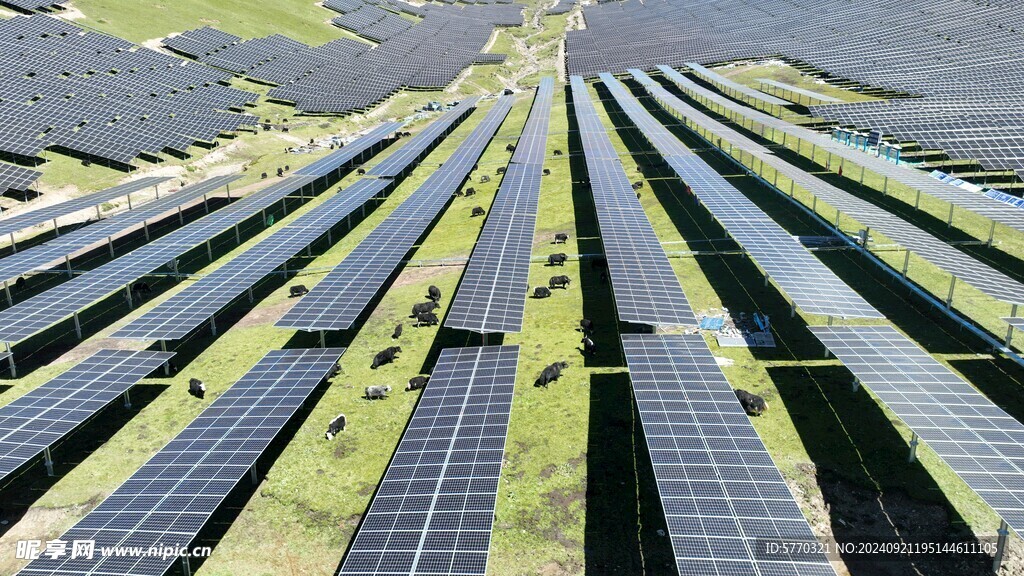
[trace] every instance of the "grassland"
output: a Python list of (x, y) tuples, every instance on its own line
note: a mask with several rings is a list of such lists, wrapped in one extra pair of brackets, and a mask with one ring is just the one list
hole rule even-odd
[[(760, 311), (772, 316), (777, 349), (712, 348), (731, 383), (767, 397), (772, 410), (753, 422), (819, 536), (837, 539), (993, 535), (998, 520), (980, 500), (923, 444), (913, 465), (905, 462), (910, 431), (866, 389), (850, 390), (850, 373), (824, 351), (807, 329), (825, 318), (789, 313), (789, 303), (744, 255), (712, 252), (734, 247), (724, 231), (668, 173), (635, 171), (650, 148), (614, 107), (598, 107), (631, 180), (644, 180), (641, 203), (667, 251), (695, 311)], [(671, 551), (650, 468), (618, 342), (620, 329), (612, 314), (610, 289), (585, 262), (571, 260), (560, 272), (573, 277), (573, 287), (546, 300), (528, 299), (523, 333), (505, 335), (503, 343), (522, 347), (491, 550), (490, 572), (495, 575), (672, 574)], [(455, 199), (355, 330), (328, 335), (328, 346), (347, 346), (340, 375), (312, 399), (260, 462), (258, 487), (243, 481), (199, 539), (215, 548), (213, 556), (195, 570), (200, 575), (321, 575), (335, 571), (415, 406), (419, 394), (401, 392), (408, 377), (428, 371), (442, 348), (480, 344), (477, 336), (436, 327), (411, 328), (406, 311), (434, 283), (444, 292), (443, 313), (458, 283), (463, 267), (438, 263), (468, 258), (483, 221), (468, 217), (472, 206), (488, 207), (500, 182), (495, 170), (509, 161), (505, 145), (516, 140), (529, 111), (529, 98), (522, 97), (487, 150), (472, 181), (478, 196)], [(53, 538), (85, 515), (269, 350), (317, 345), (315, 336), (272, 327), (291, 305), (286, 288), (295, 282), (313, 286), (443, 162), (487, 112), (487, 103), (452, 133), (385, 201), (329, 246), (319, 241), (312, 257), (298, 256), (289, 265), (296, 275), (270, 278), (258, 287), (254, 305), (243, 298), (218, 315), (219, 336), (203, 330), (176, 345), (181, 371), (172, 377), (152, 376), (133, 390), (134, 409), (113, 406), (54, 451), (58, 476), (49, 480), (36, 465), (5, 490), (4, 513), (14, 521), (0, 530), (0, 549), (10, 549), (18, 538)], [(902, 330), (1017, 418), (1024, 418), (1024, 370), (979, 348), (978, 343), (853, 252), (818, 252), (822, 260)], [(490, 52), (510, 52), (510, 62), (500, 67), (476, 67), (454, 93), (402, 93), (368, 117), (325, 119), (296, 117), (287, 107), (261, 103), (255, 113), (294, 124), (292, 131), (239, 135), (215, 166), (248, 165), (246, 185), (285, 162), (295, 167), (313, 159), (283, 153), (289, 142), (349, 132), (387, 117), (403, 117), (429, 100), (445, 100), (502, 85), (502, 76), (536, 57), (539, 72), (551, 73), (549, 49), (527, 56), (515, 44), (537, 30), (500, 31)], [(556, 249), (549, 244), (555, 232), (570, 232), (570, 244), (557, 250), (573, 254), (598, 254), (600, 242), (578, 141), (563, 94), (558, 89), (552, 115), (533, 255), (540, 258)], [(87, 340), (77, 343), (65, 324), (18, 349), (22, 377), (0, 383), (0, 405), (7, 404), (101, 347), (126, 345), (107, 336), (188, 285), (160, 279), (151, 298), (131, 312), (115, 297), (96, 305), (85, 315)], [(826, 229), (801, 210), (738, 169), (686, 129), (674, 125), (674, 132), (793, 235), (825, 235)], [(866, 176), (864, 183), (827, 174), (837, 185), (870, 198), (949, 240), (988, 234), (984, 223), (958, 213), (954, 228), (945, 228), (943, 207), (926, 202), (920, 212), (906, 209), (906, 193)], [(241, 246), (223, 238), (211, 263), (202, 250), (187, 257), (182, 269), (197, 275), (208, 274), (355, 179), (350, 174), (329, 192), (292, 211), (268, 230), (250, 229)], [(987, 562), (978, 556), (936, 562), (916, 559), (877, 566), (847, 557), (850, 573), (986, 574)], [(46, 180), (99, 188), (119, 176), (53, 157)], [(1019, 235), (1000, 228), (996, 249), (967, 249), (996, 263), (1015, 263), (1024, 253)], [(160, 36), (164, 27), (193, 28), (193, 14), (226, 19), (231, 2), (218, 2), (212, 11), (199, 5), (176, 21), (138, 30), (139, 39)], [(399, 362), (376, 371), (368, 369), (373, 352), (392, 344), (391, 331), (406, 321)], [(989, 326), (998, 309), (959, 287), (956, 308)], [(102, 2), (78, 2), (90, 17), (109, 19), (110, 28), (127, 27), (128, 16), (149, 14), (142, 4), (103, 16)], [(579, 355), (576, 323), (582, 316), (595, 320), (600, 353), (592, 359)], [(567, 375), (549, 389), (533, 388), (532, 382), (544, 365), (563, 358), (571, 363)], [(941, 291), (943, 275), (914, 260), (911, 278), (934, 291)], [(541, 18), (543, 28), (529, 43), (547, 44), (565, 24), (565, 16)], [(347, 414), (351, 428), (331, 443), (322, 438), (328, 421), (339, 412)], [(396, 391), (385, 402), (360, 399), (364, 385), (390, 384)], [(306, 8), (285, 2), (295, 13), (276, 30), (296, 36)], [(185, 394), (188, 378), (202, 377), (210, 392), (203, 401)], [(191, 159), (174, 165), (196, 178), (211, 171)], [(543, 284), (552, 272), (540, 262), (531, 266), (531, 285)], [(1020, 570), (1021, 546), (1013, 539), (1010, 570)], [(271, 33), (245, 21), (231, 32)], [(0, 555), (0, 573), (12, 573), (18, 563)], [(752, 68), (743, 73), (760, 78), (770, 73)], [(106, 260), (100, 253), (84, 267)], [(884, 260), (902, 256), (877, 251)], [(369, 164), (395, 151), (393, 145)]]

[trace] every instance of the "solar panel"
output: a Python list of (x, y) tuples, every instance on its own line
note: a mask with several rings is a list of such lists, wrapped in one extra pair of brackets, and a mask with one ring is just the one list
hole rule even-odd
[(649, 141), (660, 153), (666, 162), (688, 186), (726, 230), (799, 307), (807, 312), (830, 316), (880, 318), (884, 317), (816, 258), (794, 237), (776, 223), (755, 204), (682, 143), (659, 122), (610, 74), (602, 73), (600, 77), (620, 106)]
[(277, 327), (308, 330), (343, 330), (349, 328), (415, 243), (450, 200), (452, 195), (463, 182), (504, 120), (515, 100), (514, 95), (500, 97), (487, 115), (444, 164), (432, 173), (420, 187), (379, 225), (336, 267), (277, 322)]
[(1024, 438), (1024, 426), (891, 326), (810, 327), (812, 332), (843, 364), (916, 434), (969, 486), (1018, 534), (1024, 533), (1024, 466), (1021, 449)]
[(100, 350), (65, 372), (0, 408), (0, 482), (62, 439), (172, 357), (174, 353), (162, 352), (123, 350)]
[(530, 259), (533, 241), (554, 84), (553, 78), (542, 78), (531, 111), (510, 163), (507, 169), (445, 320), (445, 326), (481, 332), (518, 332), (522, 330), (523, 316), (528, 289)]
[(93, 558), (73, 558), (69, 555), (33, 560), (18, 573), (28, 576), (82, 574), (134, 576), (162, 576), (179, 558), (144, 554), (151, 547), (187, 547), (239, 480), (245, 476), (270, 443), (334, 366), (345, 349), (272, 350), (237, 382), (216, 399), (194, 420), (108, 497), (60, 538), (66, 541), (93, 540), (97, 551), (104, 546), (137, 547), (144, 555), (104, 556), (97, 553)]
[(480, 97), (473, 96), (462, 100), (454, 107), (414, 136), (400, 148), (367, 171), (367, 175), (380, 177), (395, 178), (412, 167), (414, 163), (422, 159), (438, 140), (449, 133), (456, 125), (472, 113)]
[(871, 203), (842, 190), (776, 156), (768, 149), (688, 105), (653, 82), (639, 70), (630, 71), (662, 105), (691, 121), (719, 139), (745, 151), (791, 180), (805, 190), (874, 230), (886, 236), (936, 266), (965, 281), (984, 293), (998, 300), (1015, 303), (1024, 301), (1024, 286), (1001, 272), (973, 258), (902, 219)]
[(41, 172), (15, 165), (4, 163), (0, 163), (0, 194), (10, 189), (23, 191), (28, 189), (42, 174)]
[(444, 349), (398, 447), (340, 569), (339, 576), (411, 574), (483, 576), (486, 572), (494, 513), (517, 369), (519, 346)]
[(139, 224), (162, 215), (195, 199), (203, 197), (217, 189), (241, 178), (240, 174), (215, 177), (184, 188), (179, 191), (130, 210), (99, 221), (93, 224), (62, 235), (49, 241), (0, 259), (0, 280), (8, 280), (35, 270), (43, 269), (81, 250), (119, 234)]
[(375, 128), (355, 141), (295, 171), (295, 175), (304, 175), (320, 177), (330, 174), (379, 144), (383, 140), (403, 126), (405, 122), (387, 122)]
[[(114, 333), (111, 337), (120, 338), (169, 340), (182, 338), (208, 320), (240, 294), (327, 232), (335, 225), (393, 185), (391, 180), (365, 178), (356, 182), (208, 275), (178, 293)], [(393, 175), (398, 175), (423, 156), (445, 136), (453, 123), (462, 119), (472, 111), (474, 98), (443, 116), (406, 142), (385, 160), (389, 165), (381, 171)], [(391, 159), (396, 157), (403, 159), (406, 165)]]
[(92, 303), (121, 289), (131, 282), (172, 262), (176, 258), (235, 225), (244, 221), (317, 179), (313, 176), (291, 176), (149, 243), (128, 254), (107, 263), (38, 295), (0, 312), (0, 341), (15, 343), (49, 327)]
[(759, 78), (756, 80), (760, 83), (801, 95), (820, 102), (833, 103), (839, 103), (843, 102), (842, 100), (816, 92), (774, 80), (765, 78)]
[(700, 334), (625, 335), (621, 337), (631, 380), (678, 569), (680, 576), (706, 576), (710, 574), (758, 575), (835, 576), (835, 572), (823, 553), (770, 554), (768, 544), (817, 543), (816, 539), (786, 483), (744, 411), (709, 348)]
[(89, 208), (96, 206), (120, 196), (127, 196), (148, 187), (157, 185), (170, 179), (169, 177), (146, 177), (67, 201), (0, 219), (0, 235), (6, 235), (71, 214)]
[(574, 76), (571, 80), (573, 100), (586, 160), (591, 189), (594, 200), (618, 316), (621, 321), (653, 325), (693, 325), (697, 322), (673, 269), (625, 174), (618, 156), (597, 114), (582, 77)]
[(860, 165), (877, 174), (951, 204), (965, 209), (1024, 232), (1024, 212), (978, 193), (970, 192), (937, 180), (918, 170), (895, 164), (883, 158), (861, 152), (846, 145), (821, 136), (813, 131), (738, 104), (698, 85), (670, 67), (659, 64), (658, 69), (681, 88), (723, 107), (732, 113), (747, 117), (763, 125), (800, 138), (856, 165)]
[(745, 85), (736, 82), (718, 73), (708, 69), (696, 63), (691, 62), (686, 64), (689, 68), (701, 76), (716, 84), (723, 86), (728, 89), (743, 95), (750, 99), (773, 105), (788, 106), (789, 102), (776, 97), (764, 94)]
[(1015, 328), (1024, 329), (1024, 317), (1010, 317), (1001, 319), (1007, 323), (1007, 324)]

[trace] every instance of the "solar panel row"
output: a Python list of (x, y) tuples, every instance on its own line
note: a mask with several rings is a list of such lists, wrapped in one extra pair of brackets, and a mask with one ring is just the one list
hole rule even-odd
[(504, 120), (515, 100), (514, 96), (501, 96), (483, 119), (443, 165), (432, 173), (423, 184), (364, 239), (350, 254), (276, 323), (277, 327), (306, 330), (341, 330), (348, 329), (419, 238), (450, 200), (453, 194), (465, 179)]
[(843, 362), (861, 384), (867, 387), (912, 430), (1018, 534), (1024, 533), (1024, 426), (898, 331), (891, 326), (810, 327), (823, 344)]
[(133, 576), (162, 576), (178, 557), (145, 554), (150, 547), (187, 547), (236, 484), (248, 473), (271, 442), (312, 392), (332, 370), (344, 349), (324, 349), (271, 351), (237, 382), (218, 397), (194, 420), (108, 497), (60, 538), (65, 541), (92, 540), (97, 548), (115, 546), (137, 547), (141, 555), (104, 556), (98, 553), (89, 558), (67, 554), (54, 558), (42, 557), (32, 561), (18, 573), (29, 576), (81, 574)]
[(338, 575), (343, 576), (379, 576), (401, 574), (483, 576), (486, 572), (492, 526), (515, 383), (519, 346), (443, 349), (399, 445), (354, 538)]
[(353, 142), (295, 171), (294, 175), (322, 177), (338, 170), (350, 162), (359, 158), (365, 153), (381, 145), (383, 141), (403, 126), (404, 122), (387, 122), (373, 129)]
[[(357, 210), (395, 185), (391, 179), (364, 178), (357, 181), (243, 253), (115, 332), (111, 337), (120, 338), (170, 340), (182, 338), (211, 318), (222, 308), (263, 278)], [(456, 122), (472, 112), (472, 107), (468, 106), (447, 113), (408, 141), (375, 168), (386, 162), (387, 166), (380, 171), (392, 175), (403, 173), (438, 143)], [(396, 157), (406, 163), (395, 161)]]
[(8, 476), (57, 443), (169, 359), (175, 354), (166, 352), (119, 350), (100, 350), (67, 371), (0, 408), (0, 484)]
[(521, 332), (528, 285), (531, 249), (533, 241), (554, 85), (553, 78), (543, 78), (537, 90), (531, 111), (472, 254), (445, 320), (445, 326), (481, 332)]
[[(688, 186), (726, 230), (799, 307), (807, 312), (829, 316), (879, 318), (884, 317), (818, 260), (794, 237), (776, 223), (753, 202), (684, 145), (659, 122), (610, 74), (602, 73), (600, 77), (624, 111), (660, 153), (666, 162)], [(653, 80), (638, 76), (645, 85), (653, 85)]]
[(20, 166), (6, 163), (0, 163), (0, 194), (5, 193), (9, 190), (13, 190), (26, 191), (42, 174), (41, 172)]
[(766, 104), (784, 106), (789, 105), (789, 102), (773, 96), (762, 93), (747, 86), (734, 81), (697, 63), (691, 62), (686, 64), (686, 66), (701, 76), (715, 84), (723, 86), (730, 90), (737, 92), (749, 99), (759, 101)]
[[(772, 154), (770, 150), (707, 116), (655, 84), (644, 83), (648, 90), (666, 108), (677, 113), (731, 146), (744, 150), (815, 196), (874, 230), (886, 236), (936, 266), (965, 281), (984, 293), (998, 300), (1017, 303), (1024, 299), (1024, 286), (1001, 272), (977, 260), (902, 219), (869, 202), (844, 191)], [(647, 76), (637, 70), (632, 70), (633, 75), (642, 81)]]
[(0, 280), (7, 281), (23, 274), (42, 269), (83, 249), (113, 237), (139, 224), (144, 223), (201, 197), (205, 197), (215, 190), (241, 178), (238, 174), (211, 178), (184, 188), (177, 192), (71, 232), (44, 243), (0, 259)]
[(657, 68), (678, 86), (704, 100), (724, 108), (733, 114), (747, 117), (765, 126), (796, 137), (829, 152), (842, 159), (855, 165), (859, 165), (894, 182), (898, 182), (935, 198), (975, 213), (1020, 231), (1024, 231), (1024, 212), (981, 194), (967, 191), (940, 181), (916, 169), (897, 165), (883, 158), (861, 152), (846, 145), (824, 137), (809, 129), (798, 126), (759, 111), (738, 104), (697, 84), (668, 66), (661, 65)]
[(463, 99), (454, 107), (414, 136), (410, 141), (368, 170), (366, 175), (386, 178), (395, 178), (409, 170), (428, 153), (439, 139), (446, 135), (475, 110), (479, 97), (474, 96)]
[(654, 325), (693, 325), (696, 320), (676, 275), (624, 172), (618, 156), (598, 116), (582, 78), (575, 76), (571, 78), (573, 103), (586, 160), (592, 195), (594, 199), (618, 315), (620, 321)]
[[(623, 334), (621, 338), (636, 401), (680, 576), (706, 576), (712, 574), (749, 575), (836, 576), (825, 555), (796, 546), (817, 543), (816, 539), (786, 483), (744, 411), (701, 334), (648, 335)], [(798, 552), (773, 552), (771, 545), (789, 545)]]
[(21, 213), (0, 219), (0, 236), (10, 234), (40, 224), (47, 223), (55, 219), (89, 208), (96, 206), (122, 196), (127, 196), (133, 193), (169, 180), (169, 177), (146, 177), (56, 204)]
[(762, 84), (793, 93), (804, 96), (812, 100), (829, 103), (835, 103), (842, 102), (842, 100), (816, 92), (798, 87), (771, 79), (765, 78), (758, 78), (757, 81)]

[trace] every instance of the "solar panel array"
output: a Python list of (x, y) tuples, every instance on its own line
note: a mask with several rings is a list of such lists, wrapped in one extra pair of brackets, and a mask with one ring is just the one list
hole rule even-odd
[(395, 178), (409, 170), (427, 155), (437, 141), (451, 131), (455, 126), (472, 113), (480, 97), (474, 96), (462, 100), (454, 107), (414, 136), (412, 140), (367, 170), (367, 176), (386, 178)]
[(1024, 299), (1024, 286), (1001, 272), (975, 259), (906, 221), (869, 202), (844, 191), (776, 156), (769, 150), (725, 125), (710, 118), (653, 83), (641, 71), (633, 70), (633, 74), (663, 106), (672, 110), (736, 148), (742, 149), (820, 199), (903, 246), (934, 265), (965, 281), (984, 293), (998, 300), (1017, 303)]
[(712, 574), (817, 576), (836, 576), (823, 553), (770, 554), (767, 544), (797, 543), (812, 544), (817, 541), (787, 485), (739, 402), (701, 334), (647, 335), (624, 334), (621, 339), (673, 549), (680, 576), (706, 576)]
[(740, 94), (747, 99), (761, 102), (766, 104), (783, 106), (790, 105), (788, 101), (763, 93), (745, 85), (734, 81), (697, 63), (690, 62), (685, 65), (700, 76), (715, 84), (723, 86), (732, 91)]
[(696, 319), (674, 271), (624, 172), (621, 162), (598, 116), (582, 78), (574, 76), (571, 81), (574, 108), (587, 164), (588, 173), (618, 315), (620, 321), (654, 325), (694, 325)]
[(938, 180), (919, 170), (898, 165), (872, 154), (867, 154), (805, 128), (738, 104), (695, 83), (678, 72), (666, 66), (658, 66), (659, 70), (673, 82), (699, 99), (711, 102), (735, 115), (744, 116), (768, 127), (801, 139), (831, 153), (835, 156), (855, 165), (859, 165), (894, 182), (898, 182), (935, 198), (975, 213), (1020, 231), (1024, 231), (1024, 212), (979, 193), (971, 192)]
[(835, 356), (898, 417), (913, 431), (1018, 534), (1024, 533), (1024, 426), (891, 326), (810, 327), (810, 329)]
[(842, 102), (842, 100), (816, 92), (791, 85), (771, 79), (763, 78), (758, 78), (757, 81), (762, 84), (793, 93), (804, 96), (812, 100), (828, 103), (835, 103)]
[(482, 576), (486, 573), (490, 540), (518, 362), (519, 346), (444, 349), (399, 445), (339, 571), (339, 576), (359, 576), (404, 574)]
[(39, 15), (0, 20), (0, 152), (21, 157), (35, 158), (45, 149), (63, 150), (126, 166), (141, 154), (156, 155), (167, 149), (184, 152), (197, 141), (210, 142), (223, 133), (255, 125), (256, 117), (228, 111), (255, 101), (257, 95), (224, 85), (231, 75), (93, 31), (87, 31), (57, 18)]
[(133, 193), (169, 180), (169, 177), (145, 177), (136, 180), (55, 204), (29, 211), (19, 213), (0, 220), (0, 237), (40, 224), (48, 223), (55, 219), (96, 206), (122, 196), (127, 196)]
[(25, 11), (35, 11), (65, 4), (68, 0), (3, 0), (0, 4), (13, 7)]
[(501, 96), (485, 117), (440, 168), (436, 169), (416, 191), (390, 214), (337, 266), (277, 322), (277, 327), (307, 330), (343, 330), (349, 328), (420, 237), (446, 205), (472, 169), (509, 112), (515, 100), (515, 96)]
[(592, 4), (583, 10), (587, 28), (566, 33), (567, 73), (592, 77), (603, 70), (618, 73), (632, 67), (650, 70), (658, 63), (682, 68), (687, 62), (714, 63), (779, 57), (825, 71), (831, 78), (921, 97), (892, 99), (888, 102), (827, 105), (812, 108), (816, 115), (866, 129), (878, 128), (904, 139), (947, 151), (950, 158), (977, 160), (984, 169), (999, 170), (1024, 168), (1024, 141), (1019, 128), (1024, 125), (1024, 61), (1017, 57), (1024, 49), (1019, 5), (1013, 2), (975, 2), (968, 0), (907, 0), (896, 14), (887, 0), (865, 0), (853, 3), (836, 0), (817, 1), (811, 11), (806, 4), (775, 0), (747, 3), (730, 0), (668, 0), (664, 2), (641, 2)]
[(1024, 329), (1024, 318), (1018, 317), (1011, 317), (1007, 318), (1002, 318), (1009, 325), (1015, 328), (1020, 329)]
[(173, 357), (175, 353), (163, 352), (123, 350), (99, 350), (72, 368), (0, 408), (0, 481), (51, 447), (131, 388), (138, 382)]
[(659, 122), (610, 74), (603, 73), (599, 76), (619, 105), (667, 163), (688, 186), (726, 230), (800, 308), (810, 313), (842, 317), (885, 318), (881, 314), (810, 253), (797, 239), (776, 223), (754, 203), (681, 142)]
[(91, 559), (67, 554), (54, 558), (42, 557), (31, 562), (18, 573), (28, 576), (79, 574), (137, 576), (161, 576), (179, 559), (174, 556), (144, 555), (104, 556), (98, 553), (101, 547), (118, 546), (136, 547), (144, 552), (151, 546), (187, 547), (240, 479), (246, 476), (252, 466), (311, 393), (331, 371), (344, 349), (272, 350), (237, 382), (217, 398), (194, 420), (108, 497), (60, 538), (65, 541), (94, 540), (97, 552)]
[(386, 122), (376, 127), (346, 146), (336, 150), (295, 171), (294, 175), (322, 177), (332, 173), (353, 161), (358, 159), (367, 152), (379, 147), (383, 141), (391, 136), (405, 124), (401, 121), (395, 122)]
[(10, 190), (26, 191), (42, 174), (41, 172), (20, 166), (6, 163), (0, 162), (0, 195)]
[(555, 5), (547, 9), (545, 15), (561, 15), (570, 12), (576, 6), (577, 2), (576, 0), (558, 0)]
[[(115, 332), (111, 337), (118, 338), (170, 340), (182, 338), (208, 320), (235, 298), (324, 234), (369, 201), (394, 186), (394, 182), (386, 178), (367, 177), (357, 181), (220, 267)], [(472, 112), (476, 97), (467, 100), (422, 130), (377, 166), (384, 174), (397, 175), (425, 155), (449, 132), (453, 125)]]
[(130, 210), (62, 235), (47, 242), (37, 245), (0, 259), (0, 281), (8, 280), (30, 272), (47, 268), (81, 250), (113, 237), (139, 224), (162, 215), (174, 209), (206, 195), (217, 189), (241, 178), (238, 174), (215, 177), (184, 188), (179, 191)]
[(0, 341), (15, 343), (51, 326), (95, 302), (123, 288), (131, 282), (168, 264), (184, 253), (253, 216), (316, 180), (313, 176), (291, 176), (149, 243), (124, 256), (120, 257), (0, 312)]
[(554, 85), (554, 79), (546, 76), (539, 84), (531, 111), (465, 271), (445, 320), (445, 326), (481, 332), (521, 332), (529, 277), (530, 260), (535, 227)]
[(177, 35), (163, 39), (162, 44), (166, 47), (183, 54), (195, 57), (211, 54), (238, 43), (243, 39), (239, 37), (207, 26), (198, 29), (186, 31)]

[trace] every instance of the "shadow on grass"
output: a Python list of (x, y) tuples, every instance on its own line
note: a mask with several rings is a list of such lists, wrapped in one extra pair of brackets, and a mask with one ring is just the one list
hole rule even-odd
[(40, 454), (14, 472), (0, 487), (1, 502), (0, 519), (10, 521), (6, 526), (0, 526), (0, 536), (12, 529), (33, 506), (37, 500), (45, 495), (53, 486), (111, 438), (128, 422), (170, 386), (165, 384), (139, 384), (130, 389), (132, 408), (125, 408), (121, 396), (51, 447), (51, 453), (54, 463), (54, 477), (47, 476)]
[(591, 376), (588, 439), (585, 538), (586, 573), (602, 575), (623, 574), (676, 574), (672, 547), (640, 421), (636, 418), (629, 378), (625, 372), (616, 374), (595, 374)]

